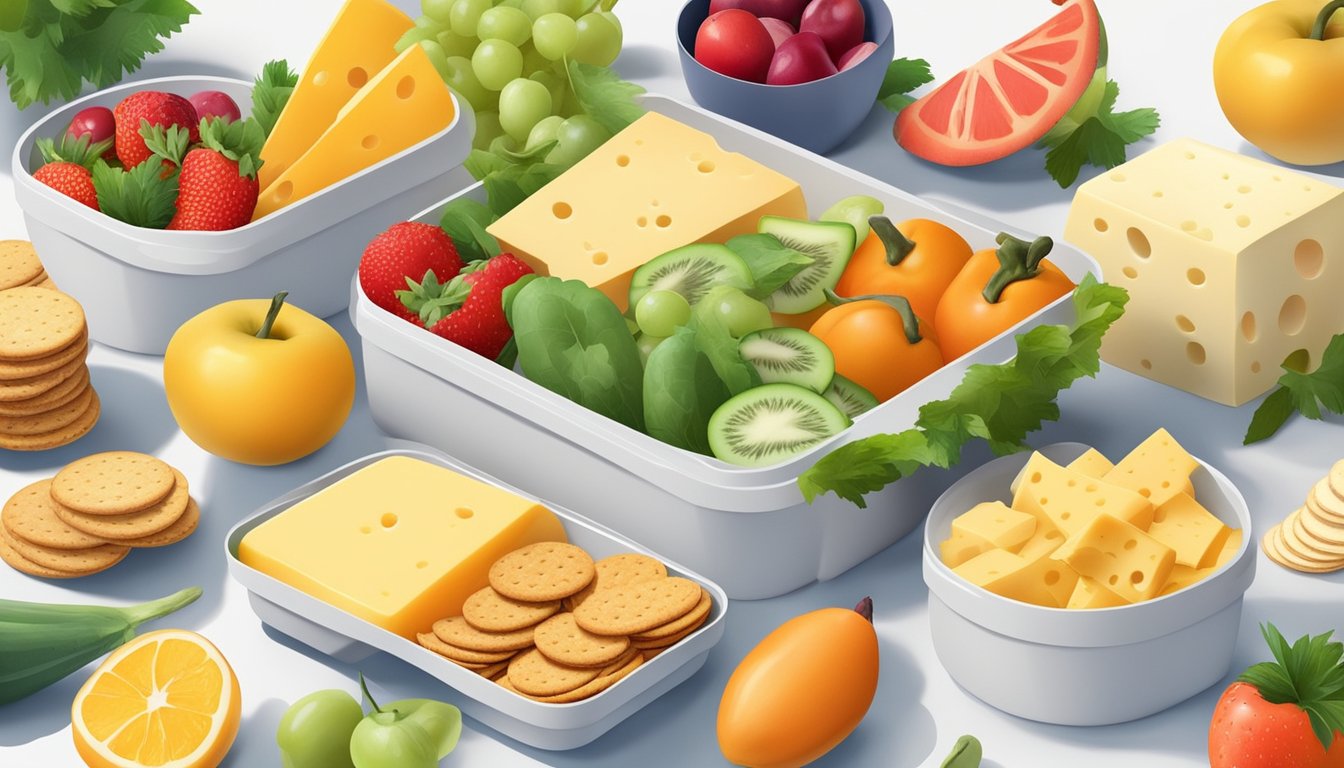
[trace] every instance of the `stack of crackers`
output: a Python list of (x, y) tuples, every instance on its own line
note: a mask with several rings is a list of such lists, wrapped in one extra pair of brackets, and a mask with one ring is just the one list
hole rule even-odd
[(495, 562), (489, 572), (489, 585), (466, 599), (462, 614), (436, 622), (431, 633), (419, 634), (418, 641), (424, 646), (524, 697), (547, 703), (568, 703), (583, 700), (607, 689), (649, 659), (689, 635), (705, 623), (713, 607), (710, 595), (692, 580), (668, 576), (663, 562), (640, 554), (621, 554), (595, 562), (583, 549), (567, 543), (545, 542), (518, 549)]
[(1305, 505), (1292, 512), (1281, 524), (1275, 526), (1264, 535), (1262, 545), (1267, 556), (1276, 563), (1294, 570), (1310, 573), (1326, 573), (1344, 569), (1344, 459), (1334, 465), (1327, 475), (1313, 486), (1306, 499)]
[(100, 416), (100, 402), (91, 385), (86, 361), (89, 345), (84, 309), (71, 297), (53, 289), (28, 286), (0, 290), (0, 449), (31, 451), (52, 449), (72, 443), (91, 431)]
[(133, 548), (163, 547), (185, 539), (199, 525), (200, 509), (190, 496), (187, 480), (180, 472), (152, 456), (130, 452), (106, 452), (75, 461), (51, 478), (33, 483), (12, 496), (0, 511), (0, 559), (22, 573), (45, 578), (73, 578), (101, 572), (122, 561)]
[(0, 244), (0, 290), (23, 286), (31, 286), (55, 289), (55, 283), (50, 279), (30, 242), (19, 240), (2, 240)]

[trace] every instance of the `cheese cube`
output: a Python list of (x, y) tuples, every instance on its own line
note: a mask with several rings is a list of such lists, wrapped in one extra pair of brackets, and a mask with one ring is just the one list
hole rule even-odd
[(1214, 563), (1210, 568), (1211, 571), (1216, 572), (1233, 559), (1240, 551), (1243, 539), (1243, 531), (1240, 529), (1231, 529), (1228, 536), (1215, 559)]
[(1066, 563), (1081, 576), (1092, 578), (1130, 603), (1154, 598), (1166, 583), (1175, 564), (1175, 552), (1138, 528), (1109, 514), (1095, 515), (1087, 527), (1067, 540), (1052, 556)]
[(995, 549), (986, 552), (953, 569), (962, 578), (993, 593), (1022, 602), (1057, 608), (1064, 606), (1073, 592), (1078, 575), (1064, 563), (1047, 556), (1029, 560), (1000, 549)]
[(1177, 564), (1173, 568), (1166, 583), (1160, 591), (1158, 596), (1164, 596), (1179, 591), (1199, 582), (1211, 575), (1214, 569), (1205, 569), (1193, 568), (1185, 565)]
[(1177, 564), (1193, 568), (1205, 568), (1213, 565), (1231, 530), (1189, 495), (1182, 492), (1155, 509), (1153, 521), (1146, 533), (1174, 550)]
[(1288, 169), (1183, 138), (1158, 147), (1082, 185), (1074, 197), (1064, 236), (1099, 261), (1106, 279), (1130, 291), (1126, 312), (1106, 334), (1101, 354), (1107, 362), (1146, 377), (1228, 405), (1241, 405), (1273, 388), (1286, 357), (1313, 368), (1331, 337), (1344, 330), (1344, 301), (1338, 300), (1344, 281), (1344, 238), (1344, 190)]
[(1031, 514), (1045, 515), (1067, 538), (1086, 527), (1095, 516), (1105, 512), (1143, 528), (1151, 521), (1152, 507), (1147, 500), (1135, 492), (1095, 479), (1058, 465), (1040, 453), (1036, 453), (1029, 460), (1022, 474), (1022, 481), (1013, 499), (1013, 508)]
[(505, 251), (511, 251), (540, 274), (579, 280), (602, 291), (624, 311), (627, 307), (630, 281), (635, 269), (663, 253), (693, 242), (722, 243), (736, 235), (754, 233), (763, 215), (806, 218), (806, 206), (799, 183), (742, 155), (723, 151), (712, 136), (650, 111), (487, 228)]
[(460, 613), (466, 597), (488, 584), (488, 569), (498, 558), (524, 545), (542, 541), (566, 541), (565, 531), (559, 519), (542, 505), (433, 464), (400, 455), (376, 461), (275, 515), (246, 534), (239, 544), (239, 561), (289, 585), (408, 639), (428, 629), (436, 620)]
[(1107, 457), (1095, 449), (1089, 448), (1086, 452), (1065, 467), (1086, 476), (1100, 479), (1115, 466)]
[(1065, 535), (1042, 512), (1039, 516), (1035, 516), (1037, 525), (1033, 535), (1027, 542), (1023, 544), (1018, 554), (1028, 560), (1034, 560), (1053, 553), (1065, 542)]
[(1126, 600), (1103, 586), (1094, 579), (1080, 576), (1072, 593), (1065, 607), (1069, 609), (1094, 609), (1120, 606), (1127, 604)]
[(1125, 457), (1102, 478), (1105, 482), (1131, 489), (1147, 499), (1155, 506), (1160, 506), (1182, 492), (1194, 496), (1190, 476), (1199, 463), (1164, 428), (1160, 428)]
[(1016, 553), (1033, 534), (1037, 524), (1036, 519), (1030, 515), (1012, 509), (1000, 502), (983, 502), (952, 521), (950, 537), (940, 544), (941, 558), (950, 567), (955, 567), (990, 549), (1001, 548)]

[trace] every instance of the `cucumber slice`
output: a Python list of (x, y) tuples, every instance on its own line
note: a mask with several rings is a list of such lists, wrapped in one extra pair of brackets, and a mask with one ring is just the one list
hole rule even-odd
[(735, 396), (716, 409), (708, 423), (709, 443), (715, 456), (723, 461), (743, 466), (765, 466), (780, 462), (805, 451), (849, 427), (850, 421), (841, 411), (820, 395), (797, 385), (777, 383), (753, 388)]
[(825, 302), (824, 290), (834, 288), (845, 269), (856, 247), (856, 233), (853, 226), (845, 222), (799, 220), (766, 215), (759, 221), (758, 232), (774, 235), (782, 244), (814, 259), (814, 263), (800, 272), (768, 297), (767, 303), (773, 311), (786, 314), (800, 314), (813, 310)]
[(837, 373), (823, 394), (824, 397), (852, 419), (876, 407), (879, 403), (878, 399), (865, 388)]
[(835, 375), (834, 355), (824, 342), (806, 331), (789, 326), (756, 331), (743, 337), (738, 349), (744, 359), (755, 368), (764, 383), (787, 383), (805, 387), (819, 393), (825, 392)]
[(679, 293), (693, 306), (712, 288), (719, 285), (727, 285), (746, 291), (753, 286), (752, 274), (746, 263), (736, 254), (725, 246), (717, 244), (692, 244), (664, 253), (641, 266), (633, 273), (629, 294), (629, 306), (634, 307), (645, 294), (653, 290), (670, 290)]

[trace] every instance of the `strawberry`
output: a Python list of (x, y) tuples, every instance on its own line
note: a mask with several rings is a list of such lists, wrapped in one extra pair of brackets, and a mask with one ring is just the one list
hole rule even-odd
[[(253, 119), (232, 122), (222, 117), (201, 121), (199, 131), (202, 146), (188, 152), (180, 162), (179, 190), (176, 214), (167, 226), (169, 230), (221, 231), (238, 228), (251, 222), (259, 192), (256, 174), (261, 162), (258, 157), (265, 140), (263, 128)], [(168, 157), (176, 163), (178, 158)]]
[(406, 291), (397, 292), (403, 302), (431, 332), (490, 359), (497, 359), (512, 336), (512, 331), (505, 316), (502, 299), (503, 290), (525, 275), (533, 273), (531, 268), (511, 254), (505, 253), (483, 262), (475, 262), (446, 284), (440, 284), (432, 271), (427, 271), (421, 283)]
[(416, 315), (397, 297), (397, 291), (416, 285), (415, 280), (429, 272), (440, 282), (448, 282), (462, 270), (463, 263), (451, 238), (440, 227), (416, 222), (397, 223), (373, 239), (366, 248), (361, 259), (358, 271), (360, 285), (365, 294), (374, 304), (407, 320), (417, 322)]
[(1215, 708), (1209, 731), (1209, 768), (1338, 768), (1344, 765), (1344, 680), (1344, 644), (1330, 641), (1331, 633), (1298, 639), (1291, 647), (1272, 624), (1261, 629), (1276, 661), (1250, 666), (1222, 695)]
[(90, 136), (86, 134), (76, 138), (67, 133), (62, 136), (59, 148), (51, 138), (37, 139), (37, 145), (46, 163), (33, 174), (35, 179), (63, 194), (96, 210), (101, 210), (92, 177), (91, 169), (105, 150), (113, 144), (110, 139), (95, 143), (90, 143)]
[(124, 167), (128, 169), (134, 168), (153, 154), (142, 139), (141, 128), (143, 123), (161, 126), (179, 125), (189, 130), (189, 143), (195, 144), (199, 139), (197, 114), (188, 99), (173, 94), (155, 91), (141, 91), (130, 95), (116, 106), (114, 113), (116, 127), (115, 144), (117, 155)]

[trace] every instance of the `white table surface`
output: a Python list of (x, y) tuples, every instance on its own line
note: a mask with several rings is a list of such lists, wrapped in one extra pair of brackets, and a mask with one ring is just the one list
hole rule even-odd
[[(533, 751), (469, 721), (461, 744), (443, 765), (500, 768), (537, 765), (642, 768), (725, 765), (714, 740), (714, 717), (724, 683), (738, 661), (766, 632), (796, 614), (873, 595), (882, 647), (882, 681), (866, 721), (846, 742), (815, 765), (904, 768), (937, 765), (961, 733), (974, 733), (984, 742), (989, 768), (1133, 768), (1172, 768), (1204, 764), (1208, 719), (1222, 685), (1158, 715), (1131, 724), (1101, 728), (1052, 727), (1016, 719), (986, 706), (957, 687), (938, 664), (929, 635), (917, 533), (840, 577), (773, 600), (733, 603), (726, 635), (698, 675), (585, 748), (566, 753)], [(361, 401), (335, 442), (303, 461), (277, 468), (247, 468), (205, 454), (178, 431), (163, 399), (160, 359), (96, 347), (90, 357), (93, 380), (103, 402), (103, 419), (91, 435), (71, 447), (34, 455), (0, 454), (0, 495), (5, 496), (79, 457), (99, 450), (128, 449), (155, 453), (186, 473), (205, 513), (201, 528), (189, 541), (159, 551), (141, 551), (105, 574), (66, 583), (39, 581), (0, 567), (0, 596), (37, 601), (114, 603), (153, 598), (192, 584), (205, 589), (202, 600), (157, 625), (197, 629), (218, 644), (240, 676), (244, 700), (242, 731), (225, 765), (240, 768), (279, 766), (274, 727), (290, 702), (318, 688), (355, 689), (355, 668), (331, 661), (262, 628), (248, 606), (245, 591), (227, 577), (222, 543), (227, 529), (262, 503), (309, 479), (386, 445)], [(1268, 444), (1246, 449), (1240, 439), (1255, 404), (1232, 410), (1108, 367), (1096, 380), (1084, 380), (1060, 400), (1064, 418), (1034, 439), (1086, 441), (1119, 456), (1158, 426), (1168, 426), (1190, 450), (1227, 472), (1247, 497), (1257, 529), (1263, 531), (1300, 504), (1308, 488), (1344, 453), (1342, 422), (1296, 420)], [(1120, 107), (1157, 106), (1164, 116), (1159, 140), (1186, 135), (1258, 155), (1229, 128), (1217, 106), (1211, 83), (1211, 58), (1218, 33), (1255, 0), (1115, 0), (1104, 4), (1111, 45), (1111, 73), (1122, 85)], [(951, 171), (922, 164), (890, 140), (891, 117), (878, 107), (832, 158), (899, 186), (993, 214), (1019, 228), (1059, 236), (1071, 195), (1044, 176), (1041, 153), (1028, 151), (987, 167)], [(135, 77), (193, 74), (252, 75), (266, 59), (282, 56), (301, 66), (339, 4), (334, 0), (207, 0), (200, 15)], [(925, 56), (944, 77), (1047, 17), (1055, 7), (1044, 0), (969, 3), (893, 2), (898, 55)], [(1289, 637), (1338, 627), (1341, 576), (1314, 577), (1284, 571), (1260, 555), (1258, 577), (1247, 595), (1234, 670), (1267, 657), (1256, 625), (1272, 619)], [(0, 767), (61, 768), (79, 765), (69, 732), (69, 704), (87, 670), (0, 711)], [(626, 0), (619, 5), (627, 42), (616, 68), (656, 92), (687, 98), (673, 47), (676, 5), (672, 0)], [(0, 118), (0, 238), (25, 236), (9, 176), (8, 148), (43, 111), (40, 106), (21, 114), (5, 101)], [(384, 696), (418, 695), (454, 700), (455, 692), (399, 662), (380, 655), (361, 666)], [(333, 321), (354, 348), (358, 343), (346, 316)], [(416, 0), (398, 0), (414, 14)]]

